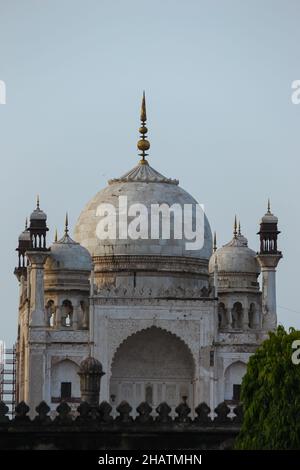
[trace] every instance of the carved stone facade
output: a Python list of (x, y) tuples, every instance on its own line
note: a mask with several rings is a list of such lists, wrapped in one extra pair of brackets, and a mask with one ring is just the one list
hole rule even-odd
[[(116, 415), (119, 404), (125, 398), (136, 410), (140, 402), (156, 407), (166, 400), (170, 405), (170, 413), (174, 418), (176, 405), (183, 400), (194, 410), (199, 403), (206, 402), (213, 411), (219, 402), (235, 403), (239, 401), (240, 386), (249, 358), (276, 324), (275, 279), (275, 266), (281, 255), (265, 252), (258, 256), (249, 247), (246, 239), (235, 226), (233, 238), (228, 244), (212, 252), (212, 235), (206, 215), (203, 220), (203, 246), (195, 251), (187, 250), (185, 240), (173, 239), (99, 240), (97, 236), (98, 208), (101, 203), (116, 205), (120, 195), (128, 197), (128, 203), (137, 204), (141, 198), (148, 208), (154, 203), (193, 205), (196, 201), (178, 186), (178, 181), (163, 177), (144, 161), (123, 177), (112, 181), (89, 202), (81, 214), (75, 229), (76, 242), (69, 237), (67, 222), (64, 236), (53, 243), (48, 250), (44, 245), (27, 251), (28, 267), (25, 258), (16, 270), (20, 285), (19, 321), (17, 351), (17, 399), (26, 401), (32, 410), (42, 399), (48, 402), (53, 413), (60, 399), (68, 402), (74, 410), (80, 400), (79, 365), (84, 358), (91, 355), (102, 364), (104, 373), (101, 384), (101, 400), (108, 402)], [(32, 234), (45, 240), (46, 216), (38, 207), (31, 216)], [(272, 241), (277, 233), (276, 217), (267, 214), (264, 218), (263, 247), (276, 246), (266, 243), (270, 224)], [(260, 264), (264, 273), (263, 293), (259, 284)]]

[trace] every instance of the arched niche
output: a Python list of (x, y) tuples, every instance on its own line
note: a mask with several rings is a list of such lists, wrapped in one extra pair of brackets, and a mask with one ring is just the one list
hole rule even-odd
[(232, 401), (237, 402), (240, 400), (240, 389), (242, 382), (243, 377), (246, 372), (246, 367), (247, 367), (245, 363), (241, 361), (236, 361), (226, 368), (224, 377), (225, 381), (225, 394), (224, 399), (228, 401)]
[(69, 402), (80, 401), (80, 383), (78, 373), (79, 367), (73, 360), (65, 359), (52, 365), (51, 372), (51, 402), (57, 402), (63, 400)]
[(235, 302), (233, 306), (232, 313), (232, 325), (233, 329), (242, 329), (243, 327), (243, 307), (241, 303), (242, 302)]
[(113, 405), (125, 400), (129, 402), (134, 409), (143, 401), (148, 401), (154, 408), (164, 400), (174, 409), (185, 396), (189, 404), (193, 403), (194, 360), (191, 352), (185, 342), (175, 335), (165, 330), (155, 327), (150, 328), (140, 331), (127, 338), (118, 348), (113, 358), (110, 383), (110, 398)]
[(220, 302), (218, 306), (218, 327), (221, 329), (225, 328), (227, 325), (227, 313), (225, 305), (223, 302)]

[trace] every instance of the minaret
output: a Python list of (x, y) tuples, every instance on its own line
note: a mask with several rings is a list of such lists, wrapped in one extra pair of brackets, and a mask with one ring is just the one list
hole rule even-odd
[(282, 258), (282, 253), (277, 248), (277, 240), (279, 232), (277, 226), (278, 222), (278, 218), (271, 213), (270, 206), (270, 202), (268, 199), (268, 207), (267, 212), (261, 219), (259, 235), (260, 235), (260, 251), (257, 256), (261, 268), (262, 276), (262, 298), (263, 320), (263, 328), (269, 330), (275, 329), (277, 325), (276, 302), (276, 268), (280, 259)]
[(39, 198), (37, 198), (37, 205), (30, 217), (30, 224), (29, 228), (31, 244), (31, 248), (25, 253), (29, 261), (28, 272), (28, 293), (29, 297), (28, 310), (28, 318), (26, 326), (27, 352), (24, 379), (24, 391), (23, 398), (29, 405), (32, 413), (35, 405), (45, 399), (45, 385), (44, 381), (46, 366), (46, 359), (45, 353), (47, 341), (47, 326), (48, 326), (45, 309), (44, 280), (44, 266), (50, 250), (46, 246), (46, 234), (48, 230), (46, 223), (47, 219), (47, 215), (40, 209), (39, 202)]
[(26, 254), (30, 262), (30, 325), (36, 327), (45, 327), (44, 295), (44, 264), (49, 254), (49, 250), (46, 246), (46, 234), (48, 230), (46, 223), (47, 215), (40, 209), (38, 196), (37, 201), (37, 206), (30, 216), (30, 224), (29, 228), (31, 243), (31, 248)]

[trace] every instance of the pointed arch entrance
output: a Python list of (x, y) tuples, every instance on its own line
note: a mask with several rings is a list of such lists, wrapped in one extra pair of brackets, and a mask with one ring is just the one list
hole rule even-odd
[(175, 335), (165, 330), (156, 327), (152, 327), (136, 333), (126, 339), (118, 348), (113, 359), (110, 384), (110, 397), (112, 404), (118, 404), (123, 400), (129, 401), (134, 410), (142, 401), (146, 401), (154, 408), (164, 400), (174, 409), (185, 396), (189, 404), (193, 405), (194, 360), (192, 354), (185, 342)]

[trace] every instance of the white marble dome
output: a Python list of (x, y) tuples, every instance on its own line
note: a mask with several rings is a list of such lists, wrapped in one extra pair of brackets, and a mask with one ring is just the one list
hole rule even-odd
[(209, 272), (214, 273), (216, 258), (217, 260), (218, 273), (235, 273), (258, 274), (260, 273), (260, 268), (256, 257), (256, 253), (248, 247), (248, 241), (243, 235), (239, 234), (234, 236), (232, 240), (227, 244), (215, 251), (211, 257), (209, 263)]
[(92, 266), (92, 262), (90, 254), (87, 249), (82, 246), (70, 238), (66, 232), (65, 235), (59, 240), (55, 242), (51, 246), (50, 251), (50, 255), (47, 259), (45, 269), (57, 269), (77, 271), (91, 271)]
[(88, 249), (92, 256), (127, 255), (151, 255), (185, 257), (208, 260), (212, 252), (212, 235), (208, 220), (204, 216), (204, 242), (199, 250), (191, 250), (186, 247), (187, 239), (174, 239), (171, 229), (171, 239), (150, 239), (138, 239), (134, 240), (130, 238), (122, 239), (121, 238), (100, 240), (96, 233), (97, 225), (100, 219), (97, 215), (97, 208), (102, 204), (113, 204), (119, 216), (118, 203), (118, 196), (127, 196), (128, 206), (138, 203), (143, 203), (150, 212), (151, 204), (160, 204), (164, 203), (170, 206), (177, 202), (182, 208), (184, 204), (197, 204), (196, 200), (184, 190), (178, 186), (178, 181), (166, 178), (147, 164), (140, 163), (129, 172), (120, 178), (109, 181), (108, 186), (96, 194), (94, 198), (86, 205), (77, 222), (74, 233), (75, 240)]

